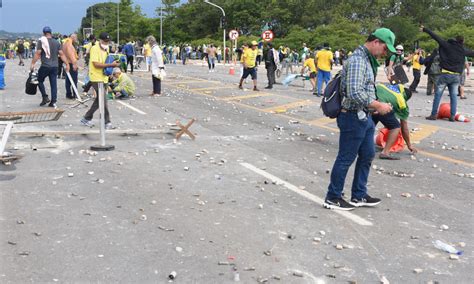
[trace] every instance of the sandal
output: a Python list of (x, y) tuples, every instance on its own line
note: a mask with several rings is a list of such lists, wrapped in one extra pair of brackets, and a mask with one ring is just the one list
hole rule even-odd
[(465, 96), (460, 96), (460, 99), (467, 99), (467, 97)]
[(396, 156), (394, 156), (390, 154), (386, 155), (388, 154), (383, 154), (382, 152), (379, 156), (380, 159), (389, 160), (400, 160), (400, 158)]

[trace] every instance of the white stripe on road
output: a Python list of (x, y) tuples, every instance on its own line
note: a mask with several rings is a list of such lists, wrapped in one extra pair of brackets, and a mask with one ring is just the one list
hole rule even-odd
[(121, 104), (126, 107), (134, 111), (143, 115), (146, 115), (146, 113), (134, 107), (127, 103), (125, 103), (121, 101), (117, 100), (116, 102)]
[[(294, 185), (287, 182), (273, 175), (250, 164), (246, 163), (239, 163), (244, 167), (252, 171), (273, 181), (284, 186), (288, 189), (316, 203), (322, 206), (324, 202), (323, 199), (304, 190), (300, 189)], [(337, 210), (332, 210), (336, 213), (360, 225), (365, 226), (372, 226), (373, 223), (359, 216), (349, 212)]]

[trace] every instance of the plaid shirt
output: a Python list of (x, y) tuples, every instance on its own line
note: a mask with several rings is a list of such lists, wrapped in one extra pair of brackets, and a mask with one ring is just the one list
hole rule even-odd
[(342, 103), (342, 107), (347, 110), (354, 111), (363, 110), (367, 111), (369, 104), (376, 100), (375, 77), (369, 60), (367, 47), (363, 46), (359, 46), (349, 58), (343, 69), (342, 87), (345, 92), (344, 99)]

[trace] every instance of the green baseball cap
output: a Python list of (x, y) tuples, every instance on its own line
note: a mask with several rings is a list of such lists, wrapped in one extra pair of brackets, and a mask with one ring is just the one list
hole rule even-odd
[(377, 38), (383, 41), (386, 45), (390, 52), (395, 53), (396, 53), (396, 50), (394, 46), (395, 40), (395, 35), (390, 29), (384, 28), (380, 28), (376, 30), (371, 34), (373, 35)]

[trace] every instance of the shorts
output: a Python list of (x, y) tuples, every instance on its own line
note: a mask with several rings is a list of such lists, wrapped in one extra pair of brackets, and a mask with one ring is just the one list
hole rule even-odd
[(398, 119), (396, 117), (393, 111), (389, 113), (384, 115), (376, 114), (372, 115), (372, 119), (374, 123), (374, 125), (377, 125), (379, 121), (380, 122), (388, 129), (391, 130), (395, 129), (400, 128), (400, 123)]
[(317, 72), (311, 72), (309, 75), (309, 77), (313, 79), (313, 78), (317, 78)]
[(146, 63), (150, 66), (152, 63), (152, 58), (150, 57), (146, 57)]
[(464, 72), (460, 75), (460, 86), (464, 86), (465, 85), (466, 77), (466, 71), (462, 71)]
[(257, 73), (255, 68), (244, 68), (243, 72), (242, 79), (246, 79), (250, 74), (252, 79), (252, 80), (256, 80), (257, 78)]

